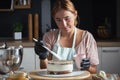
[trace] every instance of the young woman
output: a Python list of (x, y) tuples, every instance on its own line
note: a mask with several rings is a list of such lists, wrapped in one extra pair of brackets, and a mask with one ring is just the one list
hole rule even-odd
[[(92, 73), (96, 73), (96, 68), (97, 64), (99, 64), (98, 54), (96, 42), (91, 33), (85, 30), (79, 29), (76, 27), (77, 23), (77, 15), (78, 17), (77, 11), (74, 6), (72, 2), (69, 0), (56, 0), (56, 2), (54, 4), (52, 11), (52, 16), (56, 23), (58, 27), (58, 29), (52, 30), (44, 34), (43, 38), (43, 42), (45, 46), (46, 46), (57, 54), (63, 59), (61, 60), (73, 60), (75, 64), (74, 68), (80, 70), (80, 69), (87, 70)], [(40, 42), (36, 42), (38, 43), (35, 43), (35, 51), (37, 55), (38, 53), (40, 60), (40, 67), (42, 68), (46, 68), (47, 63), (48, 59), (56, 60), (55, 59), (55, 57), (50, 54), (51, 53), (47, 54), (47, 50), (42, 47)], [(84, 58), (86, 58), (86, 60), (81, 60)]]

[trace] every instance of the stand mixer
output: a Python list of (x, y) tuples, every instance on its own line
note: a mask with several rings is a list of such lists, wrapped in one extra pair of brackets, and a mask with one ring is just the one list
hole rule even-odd
[(20, 67), (23, 57), (23, 46), (19, 45), (21, 46), (15, 47), (17, 46), (12, 46), (8, 47), (4, 46), (0, 47), (0, 73), (1, 75), (5, 75), (11, 72), (15, 73), (13, 72), (18, 69)]

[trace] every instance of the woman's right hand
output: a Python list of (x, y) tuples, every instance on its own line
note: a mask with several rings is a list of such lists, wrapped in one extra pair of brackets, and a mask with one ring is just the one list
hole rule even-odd
[(35, 52), (39, 57), (39, 59), (43, 59), (43, 60), (47, 58), (48, 54), (47, 55), (48, 51), (43, 47), (43, 43), (41, 42), (35, 42), (35, 44), (34, 48)]

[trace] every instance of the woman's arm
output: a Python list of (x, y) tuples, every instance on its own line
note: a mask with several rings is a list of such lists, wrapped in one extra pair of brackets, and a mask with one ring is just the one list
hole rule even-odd
[(41, 58), (40, 63), (40, 69), (46, 69), (47, 67), (47, 63), (48, 59), (44, 59), (43, 61)]
[(91, 74), (93, 74), (97, 73), (97, 69), (96, 65), (90, 65), (90, 66), (88, 70)]
[(40, 69), (46, 69), (47, 67), (48, 60), (52, 60), (52, 54), (49, 54), (48, 58), (44, 59), (45, 60), (40, 59)]
[(87, 53), (90, 53), (88, 54), (87, 55), (87, 56), (90, 60), (91, 64), (92, 63), (89, 68), (90, 73), (94, 74), (95, 73), (97, 72), (97, 65), (99, 64), (98, 51), (97, 44), (92, 34), (90, 33), (89, 32), (87, 38), (88, 36), (87, 45), (88, 43), (87, 47), (88, 45), (87, 49)]

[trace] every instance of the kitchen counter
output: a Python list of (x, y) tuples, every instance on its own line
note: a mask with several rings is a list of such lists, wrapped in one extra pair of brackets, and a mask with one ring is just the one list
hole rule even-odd
[(21, 45), (25, 47), (33, 47), (34, 46), (34, 42), (32, 41), (27, 40), (23, 40), (17, 41), (10, 40), (8, 41), (0, 41), (0, 45), (1, 45), (5, 42), (6, 42), (8, 46), (17, 46)]
[[(21, 45), (25, 47), (33, 47), (34, 46), (34, 42), (33, 41), (25, 40), (16, 41), (12, 40), (5, 40), (7, 41), (3, 40), (0, 40), (0, 45), (1, 45), (5, 42), (6, 42), (8, 46), (17, 46)], [(100, 47), (120, 47), (120, 41), (118, 40), (97, 40), (97, 46)]]
[(120, 47), (120, 42), (108, 41), (110, 42), (106, 41), (97, 41), (97, 46), (100, 47)]

